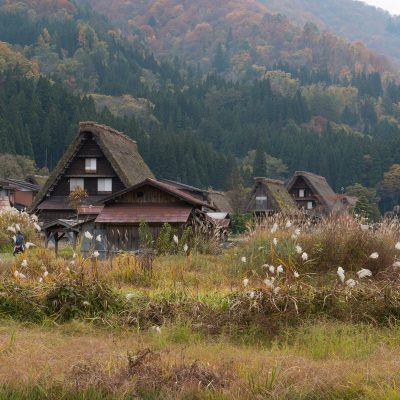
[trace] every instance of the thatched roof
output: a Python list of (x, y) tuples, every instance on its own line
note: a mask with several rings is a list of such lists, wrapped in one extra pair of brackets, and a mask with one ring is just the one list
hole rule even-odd
[[(289, 212), (297, 210), (297, 206), (294, 200), (286, 188), (283, 181), (261, 177), (256, 177), (254, 186), (251, 192), (248, 204), (246, 208), (247, 212), (262, 211)], [(262, 194), (267, 196), (268, 200), (268, 210), (256, 210), (256, 198), (257, 194)]]
[(293, 176), (286, 185), (289, 192), (292, 188), (296, 181), (299, 177), (303, 178), (308, 185), (312, 188), (319, 201), (324, 204), (327, 208), (328, 212), (331, 212), (337, 208), (338, 204), (338, 199), (337, 195), (330, 186), (325, 178), (325, 177), (309, 172), (303, 171), (296, 171)]
[(213, 191), (208, 191), (208, 195), (207, 196), (208, 202), (221, 212), (225, 212), (231, 214), (234, 212), (233, 207), (231, 203), (229, 194), (225, 192)]
[(153, 174), (142, 158), (138, 151), (137, 143), (126, 135), (110, 127), (89, 121), (80, 123), (79, 133), (68, 148), (48, 179), (35, 198), (31, 208), (33, 211), (41, 203), (52, 190), (58, 181), (60, 175), (64, 172), (83, 143), (85, 134), (91, 133), (94, 139), (112, 166), (115, 172), (125, 186), (130, 187), (142, 181), (147, 178), (154, 178)]

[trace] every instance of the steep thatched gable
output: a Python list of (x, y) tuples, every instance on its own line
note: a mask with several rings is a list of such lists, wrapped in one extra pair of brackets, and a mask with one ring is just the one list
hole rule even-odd
[[(262, 177), (255, 178), (255, 183), (249, 197), (249, 201), (246, 208), (246, 212), (288, 212), (295, 211), (297, 208), (296, 203), (287, 190), (282, 181), (270, 179)], [(257, 196), (264, 196), (266, 200), (257, 205)]]
[(153, 174), (142, 158), (138, 151), (136, 142), (122, 133), (110, 127), (92, 122), (82, 122), (77, 136), (68, 148), (48, 179), (35, 198), (30, 210), (35, 210), (38, 206), (51, 192), (64, 172), (66, 170), (83, 143), (85, 134), (91, 133), (93, 138), (108, 160), (119, 178), (126, 187), (132, 186), (142, 181), (147, 178), (154, 178)]
[(293, 186), (296, 182), (298, 178), (302, 178), (308, 185), (313, 190), (316, 197), (322, 204), (326, 206), (328, 212), (332, 212), (338, 205), (337, 201), (338, 197), (337, 195), (330, 186), (325, 178), (325, 177), (314, 174), (314, 173), (302, 171), (296, 171), (293, 176), (287, 184), (287, 188), (290, 193)]

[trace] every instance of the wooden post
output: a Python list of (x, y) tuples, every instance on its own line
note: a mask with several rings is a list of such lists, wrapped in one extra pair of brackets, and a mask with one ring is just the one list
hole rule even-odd
[(58, 257), (58, 253), (59, 237), (58, 232), (54, 234), (55, 246), (55, 253), (56, 257)]
[(78, 234), (75, 232), (73, 232), (72, 235), (73, 235), (72, 242), (73, 250), (76, 251), (77, 237)]

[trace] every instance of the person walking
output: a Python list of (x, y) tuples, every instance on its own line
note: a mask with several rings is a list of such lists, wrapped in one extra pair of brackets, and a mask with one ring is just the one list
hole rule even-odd
[(24, 237), (21, 231), (19, 229), (16, 234), (16, 238), (15, 243), (13, 254), (14, 256), (19, 253), (23, 253), (25, 250), (25, 244)]

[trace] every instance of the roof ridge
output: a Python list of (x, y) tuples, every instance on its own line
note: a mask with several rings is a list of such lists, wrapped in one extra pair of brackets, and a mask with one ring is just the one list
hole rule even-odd
[(312, 172), (306, 171), (295, 171), (294, 176), (305, 175), (312, 176), (318, 178), (320, 178), (326, 181), (326, 177), (317, 174)]
[(80, 129), (78, 134), (82, 134), (85, 130), (85, 128), (96, 128), (102, 130), (100, 131), (105, 131), (109, 133), (117, 135), (123, 138), (136, 144), (138, 143), (133, 139), (124, 133), (117, 130), (109, 126), (102, 124), (100, 124), (94, 121), (84, 121), (79, 123)]

